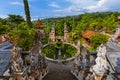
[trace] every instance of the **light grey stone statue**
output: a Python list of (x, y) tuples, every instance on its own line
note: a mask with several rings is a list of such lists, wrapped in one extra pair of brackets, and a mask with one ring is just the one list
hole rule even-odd
[(106, 54), (106, 47), (104, 45), (100, 45), (102, 46), (98, 47), (97, 52), (98, 52), (97, 57), (95, 61), (96, 61), (96, 65), (93, 66), (93, 69), (95, 72), (96, 73), (99, 75), (103, 75), (105, 71), (107, 68), (107, 61), (105, 56)]

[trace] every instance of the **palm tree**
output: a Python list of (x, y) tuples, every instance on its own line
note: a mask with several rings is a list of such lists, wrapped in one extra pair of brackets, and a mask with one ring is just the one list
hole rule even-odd
[(30, 27), (32, 27), (31, 19), (30, 14), (28, 2), (28, 0), (23, 0), (24, 4), (24, 7), (26, 18), (27, 25)]

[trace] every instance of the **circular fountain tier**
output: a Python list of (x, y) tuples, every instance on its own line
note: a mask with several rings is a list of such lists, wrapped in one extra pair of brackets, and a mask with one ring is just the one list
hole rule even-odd
[(79, 51), (79, 47), (73, 44), (69, 43), (50, 43), (45, 45), (44, 44), (42, 52), (46, 57), (46, 59), (54, 61), (58, 61), (59, 62), (63, 61), (75, 59), (73, 58), (78, 55), (80, 52)]

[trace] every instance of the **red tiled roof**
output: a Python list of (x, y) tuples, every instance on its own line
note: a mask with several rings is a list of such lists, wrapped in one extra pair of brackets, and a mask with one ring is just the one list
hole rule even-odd
[(98, 33), (90, 30), (85, 30), (87, 31), (82, 32), (82, 37), (85, 38), (90, 39), (91, 37), (92, 36)]
[(34, 27), (36, 28), (40, 28), (38, 29), (43, 28), (44, 28), (44, 26), (40, 20), (38, 19)]

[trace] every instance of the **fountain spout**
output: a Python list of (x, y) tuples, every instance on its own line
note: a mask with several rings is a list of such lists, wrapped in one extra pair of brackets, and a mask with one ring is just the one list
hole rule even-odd
[(58, 58), (59, 60), (62, 59), (62, 55), (60, 47), (58, 50)]

